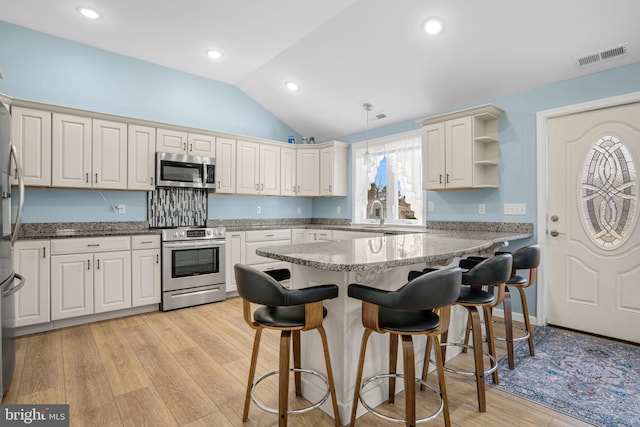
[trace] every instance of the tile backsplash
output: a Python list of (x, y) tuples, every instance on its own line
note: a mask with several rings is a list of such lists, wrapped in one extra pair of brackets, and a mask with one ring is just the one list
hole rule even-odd
[(203, 189), (160, 187), (153, 191), (148, 193), (148, 218), (150, 227), (163, 228), (195, 226), (204, 226), (207, 218), (207, 190)]

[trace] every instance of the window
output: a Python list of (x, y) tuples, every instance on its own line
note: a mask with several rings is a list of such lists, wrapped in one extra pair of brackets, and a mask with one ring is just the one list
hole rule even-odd
[(367, 153), (367, 142), (353, 144), (353, 155), (354, 215), (353, 222), (358, 223), (379, 223), (382, 218), (385, 223), (400, 224), (424, 224), (422, 178), (421, 136), (418, 131), (369, 140)]

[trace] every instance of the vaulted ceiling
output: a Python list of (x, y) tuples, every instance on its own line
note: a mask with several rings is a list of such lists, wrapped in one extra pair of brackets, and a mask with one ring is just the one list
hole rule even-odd
[[(366, 116), (362, 103), (372, 103), (371, 117), (383, 111), (387, 118), (370, 121), (370, 128), (423, 116), (526, 89), (640, 61), (640, 0), (543, 0), (531, 1), (495, 0), (474, 1), (464, 0), (185, 0), (181, 1), (135, 0), (0, 0), (0, 20), (226, 83), (233, 84), (296, 131), (321, 141), (365, 130)], [(627, 48), (624, 55), (581, 67), (575, 64), (577, 58), (621, 46)], [(429, 36), (420, 29), (426, 17), (438, 16), (444, 23), (444, 31), (438, 36)], [(79, 6), (92, 7), (103, 15), (93, 22), (76, 12)], [(204, 53), (210, 49), (221, 51), (222, 57), (214, 61)], [(293, 94), (284, 87), (289, 80), (298, 84), (299, 90)]]

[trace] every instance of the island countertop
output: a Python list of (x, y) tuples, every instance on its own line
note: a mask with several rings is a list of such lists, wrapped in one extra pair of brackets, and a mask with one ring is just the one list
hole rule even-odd
[(256, 249), (256, 254), (266, 257), (322, 270), (335, 271), (362, 271), (418, 264), (432, 265), (437, 264), (446, 265), (454, 258), (474, 254), (489, 253), (511, 241), (531, 237), (532, 233), (497, 232), (491, 231), (426, 230), (427, 232), (359, 238), (348, 240), (339, 240), (278, 246), (267, 246)]

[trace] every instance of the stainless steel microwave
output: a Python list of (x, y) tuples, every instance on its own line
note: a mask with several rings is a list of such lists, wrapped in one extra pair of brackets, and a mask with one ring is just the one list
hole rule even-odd
[(210, 157), (198, 156), (194, 156), (172, 153), (156, 152), (156, 187), (182, 187), (206, 189), (215, 189), (215, 159)]

